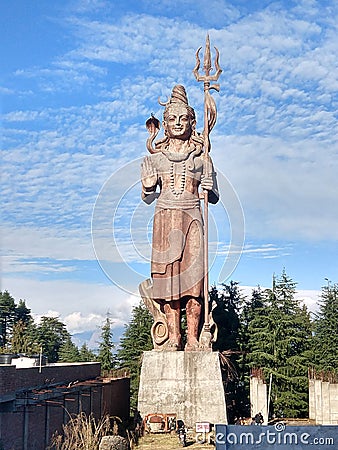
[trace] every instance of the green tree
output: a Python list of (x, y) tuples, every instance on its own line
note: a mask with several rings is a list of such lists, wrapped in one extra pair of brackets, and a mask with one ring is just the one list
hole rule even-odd
[(20, 299), (18, 304), (16, 304), (15, 299), (10, 295), (8, 291), (0, 292), (0, 351), (9, 351), (13, 353), (27, 353), (31, 348), (30, 341), (28, 334), (29, 327), (33, 324), (33, 320), (31, 316), (31, 310), (26, 305), (25, 301)]
[(13, 330), (11, 340), (11, 353), (22, 353), (28, 355), (28, 356), (39, 352), (39, 346), (34, 340), (34, 335), (36, 328), (33, 321), (26, 323), (22, 320), (20, 320), (14, 323)]
[(212, 305), (216, 305), (212, 311), (213, 318), (218, 328), (217, 340), (213, 345), (213, 350), (218, 350), (221, 354), (222, 367), (223, 369), (222, 374), (228, 409), (227, 412), (230, 423), (234, 420), (235, 416), (239, 417), (245, 415), (249, 405), (248, 396), (241, 378), (240, 364), (241, 358), (240, 335), (240, 317), (239, 313), (245, 299), (241, 293), (238, 282), (230, 281), (230, 284), (222, 283), (219, 290), (214, 285), (209, 292)]
[(16, 306), (14, 298), (11, 296), (7, 290), (3, 291), (5, 292), (0, 292), (0, 346), (5, 352), (8, 345), (11, 335), (15, 319), (15, 314)]
[(95, 353), (91, 350), (89, 349), (86, 343), (84, 343), (81, 347), (79, 351), (79, 361), (83, 362), (87, 362), (96, 361), (97, 358), (96, 357)]
[(249, 367), (257, 367), (262, 369), (267, 379), (271, 373), (273, 377), (272, 392), (272, 398), (274, 413), (280, 417), (306, 417), (308, 409), (308, 366), (311, 359), (312, 327), (309, 314), (305, 306), (301, 306), (299, 301), (294, 298), (296, 283), (289, 277), (284, 270), (279, 278), (274, 280), (272, 290), (268, 289), (264, 291), (262, 306), (256, 309), (248, 327), (249, 339), (247, 344)]
[(25, 301), (20, 299), (18, 303), (15, 308), (15, 317), (14, 322), (10, 344), (11, 351), (14, 353), (23, 353), (29, 355), (39, 352), (39, 346), (33, 342), (32, 336), (35, 329), (35, 325), (31, 315), (31, 311), (26, 305)]
[(246, 363), (246, 354), (248, 346), (249, 340), (249, 328), (252, 321), (258, 313), (261, 314), (265, 305), (263, 294), (259, 286), (253, 289), (252, 292), (251, 297), (244, 299), (243, 306), (240, 313), (239, 341), (239, 347), (242, 352), (241, 363), (244, 370)]
[(16, 305), (15, 312), (15, 322), (21, 321), (22, 322), (27, 325), (32, 321), (31, 311), (26, 305), (26, 304), (25, 300), (20, 299), (18, 304)]
[(243, 416), (247, 417), (251, 414), (250, 401), (250, 379), (251, 371), (249, 366), (248, 353), (248, 349), (250, 337), (250, 324), (257, 314), (261, 314), (265, 305), (261, 288), (259, 286), (253, 289), (250, 297), (244, 298), (243, 304), (240, 313), (240, 324), (238, 336), (238, 345), (240, 352), (237, 363), (238, 363), (239, 373), (239, 387), (237, 390), (237, 395), (236, 402), (238, 402), (238, 408), (236, 412), (237, 417)]
[(99, 350), (97, 359), (101, 364), (101, 371), (109, 371), (113, 369), (115, 360), (113, 352), (114, 348), (114, 344), (112, 338), (112, 331), (111, 327), (112, 327), (111, 319), (107, 316), (105, 321), (101, 328), (101, 340), (99, 343)]
[(142, 302), (139, 305), (134, 307), (132, 311), (132, 315), (130, 323), (126, 325), (123, 337), (121, 338), (120, 347), (117, 353), (117, 357), (119, 368), (129, 368), (131, 379), (131, 408), (135, 408), (137, 405), (138, 390), (141, 364), (141, 357), (144, 351), (153, 349), (150, 330), (153, 322), (153, 318)]
[(320, 306), (319, 312), (315, 320), (314, 327), (315, 358), (316, 368), (323, 371), (334, 372), (338, 373), (338, 292), (338, 283), (331, 286), (329, 282), (327, 286), (322, 288)]
[(238, 311), (242, 300), (243, 300), (239, 289), (238, 282), (230, 281), (229, 285), (224, 282), (221, 286), (222, 290), (218, 290), (214, 285), (210, 291), (210, 301), (216, 304), (212, 312), (213, 318), (217, 325), (218, 331), (217, 339), (213, 346), (213, 349), (221, 352), (225, 350), (230, 350), (234, 351), (238, 350), (238, 337), (240, 324)]
[(60, 347), (59, 352), (59, 361), (62, 362), (79, 362), (80, 360), (80, 353), (77, 347), (72, 341), (70, 336), (68, 336), (65, 341), (64, 341)]
[(37, 344), (42, 347), (43, 353), (48, 357), (48, 362), (53, 363), (59, 361), (59, 352), (62, 345), (66, 342), (70, 335), (66, 328), (65, 324), (61, 322), (58, 318), (42, 316), (40, 323), (32, 331), (31, 339)]

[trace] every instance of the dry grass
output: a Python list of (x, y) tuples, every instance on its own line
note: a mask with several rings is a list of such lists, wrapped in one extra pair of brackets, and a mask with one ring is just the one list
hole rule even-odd
[[(91, 416), (87, 416), (82, 413), (69, 420), (67, 424), (63, 426), (62, 434), (56, 433), (52, 438), (51, 446), (47, 450), (98, 450), (101, 438), (106, 435), (117, 434), (117, 423), (115, 420), (112, 428), (111, 418), (106, 416), (97, 421)], [(139, 440), (138, 445), (135, 445), (135, 440), (130, 432), (128, 435), (131, 447), (135, 450), (179, 450), (183, 448), (180, 444), (176, 433), (168, 434), (161, 433), (155, 434), (147, 434)], [(194, 450), (215, 450), (214, 445), (196, 443), (194, 433), (187, 433), (187, 448)]]
[[(139, 442), (138, 446), (135, 447), (135, 450), (180, 450), (183, 448), (180, 444), (177, 436), (174, 432), (173, 434), (148, 434), (141, 438)], [(188, 434), (187, 439), (187, 449), (196, 450), (213, 450), (216, 448), (212, 445), (208, 444), (199, 444), (195, 442), (194, 435)]]
[(70, 419), (68, 423), (63, 426), (63, 433), (53, 435), (51, 445), (48, 449), (59, 450), (97, 450), (102, 437), (111, 433), (111, 425), (109, 416), (106, 416), (97, 421), (91, 415), (87, 416), (82, 413)]

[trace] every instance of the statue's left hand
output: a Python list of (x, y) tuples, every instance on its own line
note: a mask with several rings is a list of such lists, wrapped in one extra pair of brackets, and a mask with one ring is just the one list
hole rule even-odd
[(202, 175), (201, 184), (202, 189), (208, 191), (212, 190), (213, 186), (213, 180), (211, 176), (206, 176)]

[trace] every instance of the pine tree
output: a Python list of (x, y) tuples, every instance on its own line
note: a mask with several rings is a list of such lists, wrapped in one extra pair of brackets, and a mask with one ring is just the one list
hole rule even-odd
[(315, 358), (316, 368), (319, 370), (329, 372), (338, 373), (338, 283), (331, 286), (329, 283), (328, 286), (322, 288), (320, 307), (318, 315), (315, 321), (314, 328), (315, 335), (314, 339), (315, 347)]
[(79, 351), (79, 361), (84, 362), (89, 362), (96, 361), (97, 358), (96, 357), (95, 353), (91, 350), (89, 349), (86, 343), (84, 343), (81, 347)]
[(11, 296), (7, 290), (3, 291), (5, 292), (0, 292), (0, 348), (2, 348), (5, 352), (7, 347), (11, 336), (12, 330), (15, 320), (15, 312), (16, 306), (14, 298)]
[(250, 326), (256, 315), (260, 315), (264, 313), (265, 303), (261, 288), (259, 286), (253, 289), (250, 298), (244, 298), (243, 305), (240, 312), (240, 323), (238, 339), (238, 344), (240, 352), (238, 360), (239, 374), (239, 380), (238, 399), (235, 400), (239, 402), (238, 409), (236, 412), (236, 417), (247, 417), (251, 414), (250, 399), (250, 379), (251, 373), (248, 356), (250, 336)]
[(230, 284), (223, 283), (220, 290), (213, 286), (209, 292), (211, 305), (213, 306), (212, 313), (213, 319), (217, 326), (217, 339), (213, 346), (213, 350), (218, 350), (221, 354), (220, 358), (223, 363), (223, 369), (222, 373), (225, 392), (227, 398), (228, 410), (228, 419), (233, 422), (235, 416), (239, 416), (243, 409), (243, 402), (244, 396), (242, 383), (240, 381), (239, 368), (238, 363), (240, 354), (239, 339), (240, 324), (239, 317), (239, 309), (243, 301), (238, 282), (230, 281)]
[(213, 350), (222, 351), (227, 350), (238, 351), (238, 336), (240, 324), (238, 310), (243, 299), (239, 289), (238, 282), (230, 281), (230, 284), (221, 283), (222, 290), (220, 291), (214, 285), (210, 291), (210, 301), (216, 305), (212, 312), (212, 315), (218, 329), (217, 339), (213, 346)]
[(32, 330), (36, 328), (35, 327), (33, 321), (28, 324), (21, 320), (14, 323), (13, 330), (11, 340), (10, 348), (12, 353), (21, 353), (29, 356), (39, 351), (39, 346), (34, 341)]
[(42, 346), (43, 353), (47, 356), (49, 363), (57, 362), (59, 359), (59, 352), (62, 345), (66, 342), (70, 335), (66, 328), (65, 324), (61, 322), (58, 318), (50, 317), (43, 316), (40, 323), (34, 328), (32, 330), (31, 338), (38, 346)]
[(26, 305), (25, 301), (20, 299), (18, 304), (15, 308), (15, 315), (14, 322), (10, 344), (11, 351), (14, 353), (20, 353), (28, 355), (28, 356), (38, 352), (39, 350), (38, 345), (34, 343), (32, 337), (32, 333), (36, 328), (33, 320), (31, 315), (31, 311)]
[(240, 314), (239, 342), (240, 349), (244, 353), (241, 359), (244, 366), (245, 364), (245, 356), (247, 351), (249, 339), (249, 328), (252, 321), (254, 319), (258, 311), (260, 315), (264, 309), (265, 305), (265, 301), (260, 287), (259, 286), (253, 290), (250, 298), (245, 298)]
[(34, 347), (29, 336), (29, 332), (33, 325), (33, 320), (31, 316), (31, 310), (26, 305), (25, 301), (20, 299), (18, 304), (16, 304), (15, 299), (10, 295), (8, 291), (0, 292), (0, 350), (5, 351), (9, 351), (13, 353), (31, 353)]
[(79, 351), (77, 347), (72, 341), (70, 336), (69, 335), (60, 347), (59, 352), (59, 362), (79, 362), (80, 360), (80, 355)]
[(144, 305), (141, 303), (132, 309), (132, 317), (130, 323), (126, 326), (123, 337), (121, 338), (120, 345), (117, 355), (118, 364), (120, 368), (129, 368), (131, 377), (131, 407), (134, 408), (137, 406), (137, 401), (139, 382), (141, 363), (141, 357), (144, 351), (151, 350), (152, 348), (152, 343), (150, 330), (154, 319)]
[(280, 417), (306, 417), (308, 408), (308, 367), (311, 357), (312, 328), (308, 311), (294, 298), (296, 283), (286, 274), (284, 270), (279, 279), (274, 279), (272, 290), (268, 289), (263, 293), (264, 299), (263, 306), (256, 309), (254, 316), (248, 327), (249, 332), (248, 351), (249, 366), (261, 368), (268, 379), (269, 375), (273, 375), (272, 396), (274, 414)]
[(15, 312), (15, 322), (21, 321), (25, 324), (29, 324), (32, 320), (31, 311), (26, 305), (26, 304), (25, 300), (20, 299), (18, 305), (16, 305)]
[(101, 364), (101, 370), (105, 372), (109, 372), (113, 368), (115, 360), (113, 353), (114, 346), (112, 338), (111, 321), (107, 316), (105, 321), (101, 328), (101, 340), (99, 343), (99, 351), (97, 359)]

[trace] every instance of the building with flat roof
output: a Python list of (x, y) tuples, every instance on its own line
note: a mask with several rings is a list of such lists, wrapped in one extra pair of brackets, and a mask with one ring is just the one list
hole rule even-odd
[(61, 432), (62, 426), (72, 417), (82, 412), (87, 415), (91, 414), (97, 419), (106, 414), (124, 419), (129, 419), (130, 399), (130, 381), (127, 373), (120, 372), (118, 376), (107, 378), (102, 378), (100, 364), (95, 362), (83, 363), (64, 363), (31, 365), (26, 361), (26, 367), (22, 367), (23, 360), (18, 365), (10, 364), (0, 364), (0, 448), (7, 450), (45, 450), (50, 443), (50, 439), (56, 431)]

